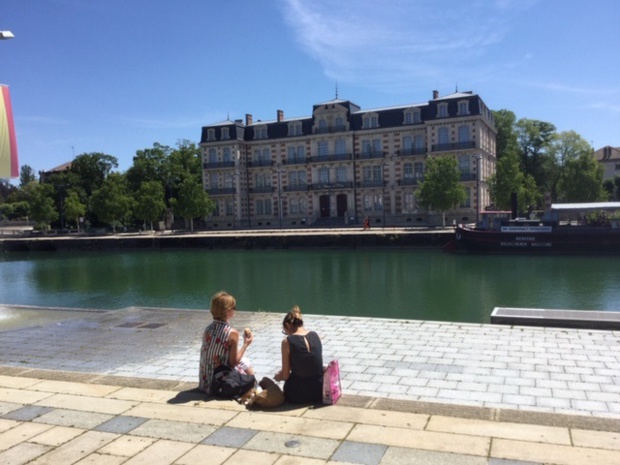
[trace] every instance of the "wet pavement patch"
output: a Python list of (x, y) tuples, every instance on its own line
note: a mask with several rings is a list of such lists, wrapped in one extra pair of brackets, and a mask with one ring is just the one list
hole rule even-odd
[(128, 416), (118, 416), (103, 423), (98, 426), (94, 430), (96, 431), (113, 433), (120, 434), (124, 434), (128, 433), (133, 430), (147, 421), (147, 419), (143, 418), (134, 417)]
[(34, 406), (27, 406), (16, 410), (15, 410), (2, 416), (2, 418), (14, 420), (19, 421), (30, 421), (53, 410), (54, 409), (50, 407)]
[(221, 427), (203, 441), (200, 444), (227, 447), (233, 447), (240, 448), (248, 441), (257, 434), (257, 431), (247, 429), (228, 427)]

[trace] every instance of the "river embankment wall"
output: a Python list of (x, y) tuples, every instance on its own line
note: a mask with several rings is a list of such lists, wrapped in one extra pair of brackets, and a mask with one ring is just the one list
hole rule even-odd
[(184, 233), (174, 233), (170, 232), (160, 233), (122, 234), (95, 236), (0, 237), (0, 251), (5, 252), (34, 251), (99, 251), (157, 249), (184, 249), (188, 248), (207, 249), (296, 249), (319, 248), (392, 248), (397, 247), (440, 248), (454, 237), (454, 231), (450, 229), (438, 229), (418, 230), (394, 229), (390, 230), (360, 231), (341, 230), (247, 231)]

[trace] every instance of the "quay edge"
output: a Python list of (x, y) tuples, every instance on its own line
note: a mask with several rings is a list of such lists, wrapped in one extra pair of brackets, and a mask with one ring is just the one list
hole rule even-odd
[(320, 248), (435, 248), (440, 249), (454, 237), (454, 229), (427, 229), (414, 231), (394, 228), (387, 230), (365, 231), (341, 230), (335, 231), (331, 230), (237, 231), (211, 233), (207, 232), (191, 233), (147, 233), (126, 235), (122, 234), (99, 236), (62, 236), (14, 238), (0, 238), (0, 252), (47, 251), (99, 251), (161, 249), (183, 249), (187, 248), (208, 249), (297, 249)]

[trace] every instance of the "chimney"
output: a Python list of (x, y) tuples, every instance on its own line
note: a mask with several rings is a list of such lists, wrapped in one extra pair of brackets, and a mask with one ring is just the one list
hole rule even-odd
[(252, 116), (251, 114), (246, 114), (245, 117), (246, 122), (246, 126), (252, 125), (253, 121)]
[(283, 110), (277, 110), (277, 122), (282, 122), (284, 119), (284, 114)]
[(433, 100), (438, 99), (439, 97), (439, 92), (437, 90), (433, 90), (432, 94), (433, 96)]

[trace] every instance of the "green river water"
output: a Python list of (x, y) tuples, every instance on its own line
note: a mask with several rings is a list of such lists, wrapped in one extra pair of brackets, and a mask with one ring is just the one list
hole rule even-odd
[(435, 250), (357, 250), (217, 251), (190, 249), (184, 250), (105, 253), (0, 253), (0, 304), (109, 309), (138, 306), (208, 309), (210, 296), (222, 288), (236, 296), (240, 310), (284, 313), (297, 303), (304, 313), (485, 323), (496, 306), (620, 311), (620, 265), (617, 257), (553, 257), (454, 255)]

